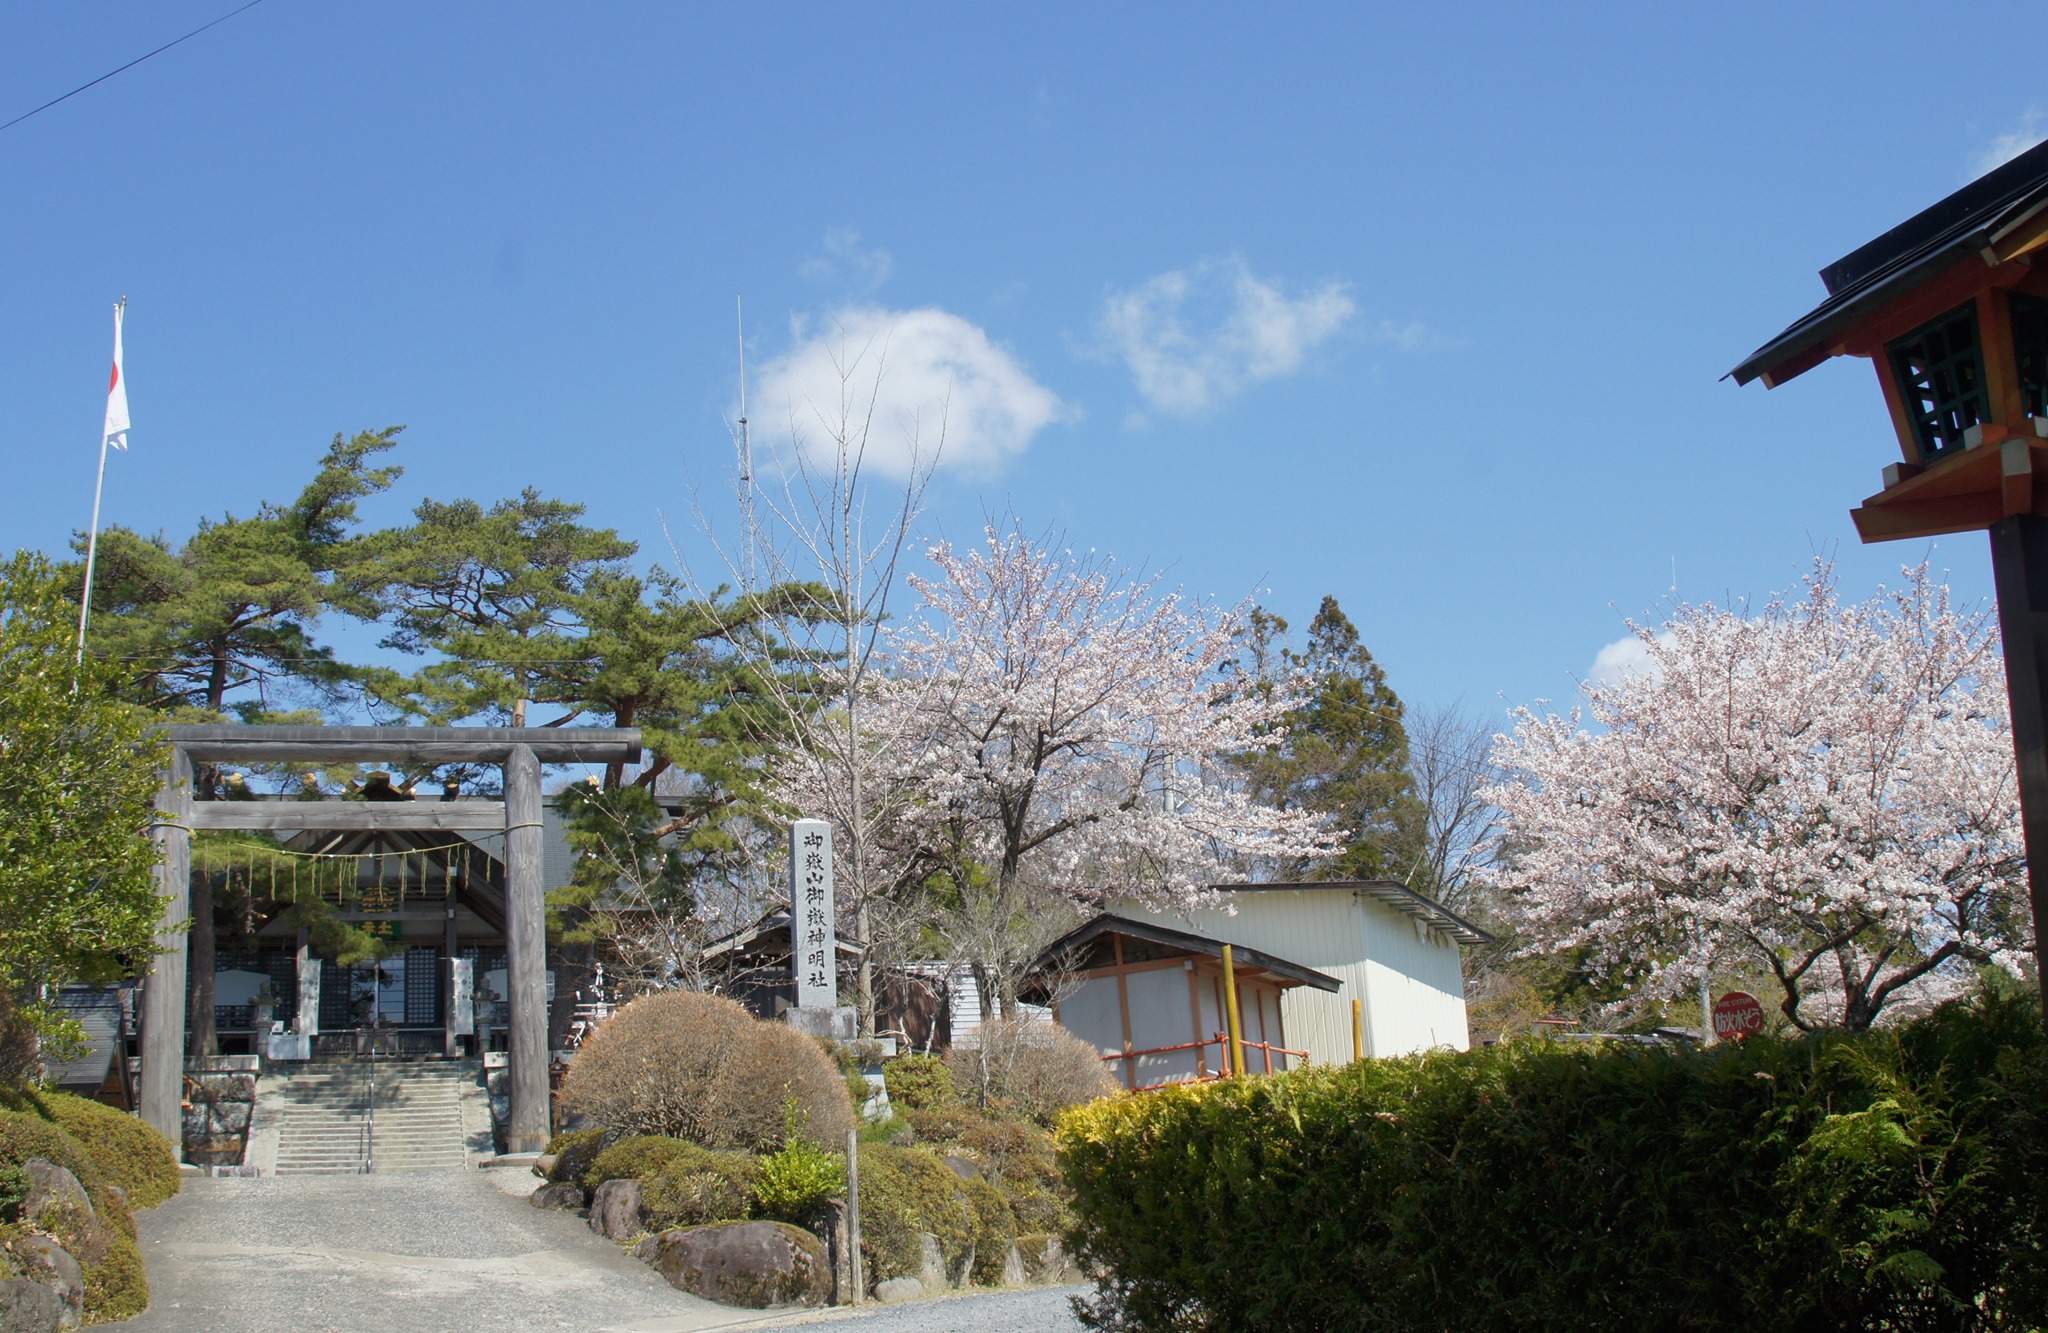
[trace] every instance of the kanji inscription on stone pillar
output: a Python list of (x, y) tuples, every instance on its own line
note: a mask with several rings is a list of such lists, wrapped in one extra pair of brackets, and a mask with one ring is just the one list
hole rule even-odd
[(827, 1010), (837, 1007), (833, 866), (830, 825), (825, 820), (803, 819), (792, 824), (790, 865), (792, 882), (791, 961), (799, 1008)]

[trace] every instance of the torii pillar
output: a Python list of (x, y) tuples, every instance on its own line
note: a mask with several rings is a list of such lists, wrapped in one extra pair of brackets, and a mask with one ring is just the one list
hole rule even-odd
[[(190, 860), (193, 768), (187, 752), (181, 747), (174, 748), (156, 804), (157, 815), (150, 832), (161, 853), (156, 873), (159, 892), (164, 901), (155, 938), (157, 958), (143, 989), (141, 1040), (144, 1053), (140, 1071), (139, 1116), (168, 1139), (182, 1161), (182, 1095), (188, 973), (187, 928), (190, 912)], [(126, 1050), (115, 1050), (116, 1059), (127, 1060)]]
[(510, 1058), (508, 1070), (510, 1117), (505, 1140), (507, 1153), (540, 1153), (550, 1138), (547, 1031), (548, 1008), (545, 991), (545, 916), (543, 871), (541, 766), (531, 746), (513, 746), (503, 766), (506, 821), (506, 923)]

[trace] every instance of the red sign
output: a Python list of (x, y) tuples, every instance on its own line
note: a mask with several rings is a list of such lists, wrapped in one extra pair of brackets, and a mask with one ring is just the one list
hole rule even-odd
[(1761, 1032), (1764, 1022), (1764, 1010), (1757, 998), (1747, 992), (1733, 991), (1721, 996), (1714, 1004), (1712, 1010), (1713, 1023), (1716, 1037), (1721, 1040), (1738, 1040)]

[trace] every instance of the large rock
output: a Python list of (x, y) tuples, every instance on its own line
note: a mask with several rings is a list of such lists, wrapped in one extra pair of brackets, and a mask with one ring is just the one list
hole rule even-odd
[(29, 1278), (0, 1279), (0, 1333), (57, 1333), (62, 1326), (63, 1302), (53, 1289)]
[(529, 1197), (530, 1204), (537, 1208), (553, 1210), (574, 1211), (582, 1209), (586, 1201), (585, 1193), (580, 1186), (572, 1182), (558, 1182), (541, 1187)]
[(84, 1289), (82, 1266), (49, 1235), (30, 1234), (15, 1242), (12, 1252), (25, 1271), (24, 1275), (55, 1291), (63, 1303), (59, 1327), (72, 1328), (82, 1324)]
[(640, 1181), (622, 1178), (609, 1180), (600, 1184), (592, 1196), (589, 1207), (589, 1223), (593, 1231), (612, 1240), (626, 1240), (639, 1235), (646, 1230), (647, 1210)]
[(998, 1285), (1005, 1287), (1019, 1287), (1027, 1285), (1030, 1280), (1018, 1247), (1013, 1241), (1004, 1244), (1003, 1259)]
[(670, 1230), (645, 1240), (634, 1252), (658, 1270), (675, 1287), (717, 1302), (754, 1308), (787, 1305), (824, 1305), (832, 1294), (832, 1275), (825, 1245), (814, 1235), (797, 1227), (775, 1222), (734, 1222)]
[(1039, 1234), (1018, 1237), (1014, 1244), (1029, 1282), (1045, 1285), (1065, 1285), (1082, 1281), (1078, 1268), (1067, 1254), (1060, 1238), (1054, 1235)]
[(941, 1158), (946, 1166), (959, 1178), (963, 1180), (980, 1179), (982, 1174), (978, 1165), (966, 1156), (950, 1154)]
[(69, 1170), (41, 1158), (30, 1158), (22, 1165), (30, 1180), (30, 1188), (20, 1207), (19, 1216), (32, 1224), (41, 1222), (46, 1212), (68, 1206), (82, 1217), (92, 1217), (93, 1211), (86, 1190)]
[(920, 1299), (926, 1294), (923, 1284), (916, 1278), (899, 1277), (887, 1279), (878, 1283), (875, 1289), (875, 1299), (883, 1304), (895, 1304)]
[(949, 1285), (948, 1274), (942, 1247), (937, 1237), (929, 1233), (918, 1233), (919, 1255), (919, 1265), (916, 1277), (927, 1291), (934, 1292), (942, 1291)]

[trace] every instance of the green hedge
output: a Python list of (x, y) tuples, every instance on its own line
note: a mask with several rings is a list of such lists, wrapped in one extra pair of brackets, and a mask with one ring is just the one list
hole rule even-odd
[[(9, 1090), (0, 1093), (0, 1168), (15, 1167), (38, 1156), (72, 1172), (87, 1191), (95, 1215), (46, 1219), (61, 1245), (82, 1263), (87, 1324), (127, 1319), (147, 1308), (148, 1291), (129, 1207), (153, 1205), (177, 1190), (180, 1178), (170, 1143), (136, 1118), (62, 1093)], [(0, 1219), (0, 1250), (19, 1240), (20, 1222)]]
[(1092, 1323), (1124, 1330), (1540, 1330), (1627, 1329), (1716, 1330), (2039, 1329), (2048, 1303), (2048, 1059), (2037, 1000), (1956, 1004), (1892, 1032), (1800, 1042), (1754, 1041), (1702, 1051), (1529, 1042), (1168, 1090), (1077, 1107), (1060, 1124), (1061, 1159), (1079, 1214), (1071, 1239), (1081, 1260), (1102, 1272)]

